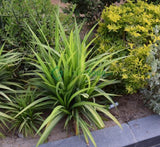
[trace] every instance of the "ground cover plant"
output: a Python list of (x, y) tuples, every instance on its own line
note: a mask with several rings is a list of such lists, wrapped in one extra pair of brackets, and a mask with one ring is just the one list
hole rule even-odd
[(97, 35), (99, 38), (98, 45), (99, 43), (99, 51), (102, 52), (108, 51), (113, 52), (123, 48), (126, 49), (117, 56), (129, 55), (128, 57), (113, 64), (111, 68), (113, 72), (112, 73), (113, 77), (117, 78), (122, 80), (122, 84), (125, 88), (127, 93), (134, 93), (139, 89), (144, 87), (147, 83), (147, 79), (151, 78), (147, 75), (151, 68), (149, 64), (148, 64), (146, 60), (150, 53), (150, 46), (153, 42), (154, 32), (153, 34), (153, 29), (156, 25), (160, 23), (160, 6), (158, 5), (149, 4), (140, 0), (136, 3), (132, 3), (135, 1), (128, 1), (124, 4), (117, 7), (113, 5), (105, 8), (102, 14), (102, 21), (99, 26)]
[(39, 94), (36, 93), (36, 90), (31, 90), (29, 86), (29, 88), (24, 90), (19, 93), (17, 91), (17, 94), (12, 96), (10, 96), (10, 100), (6, 100), (0, 103), (0, 108), (2, 108), (6, 115), (11, 117), (9, 122), (9, 120), (8, 119), (8, 123), (10, 127), (7, 129), (8, 131), (18, 135), (21, 135), (25, 137), (32, 136), (37, 132), (39, 126), (42, 124), (43, 120), (42, 116), (41, 115), (43, 114), (41, 110), (46, 108), (45, 105), (46, 105), (45, 100), (47, 100), (43, 98), (39, 99)]
[[(112, 103), (114, 103), (111, 98), (114, 94), (107, 93), (103, 91), (103, 87), (116, 83), (116, 81), (112, 80), (107, 80), (106, 75), (96, 74), (92, 71), (102, 72), (103, 70), (107, 72), (107, 68), (113, 61), (119, 59), (110, 60), (110, 56), (111, 56), (117, 53), (110, 54), (106, 53), (93, 57), (88, 55), (92, 52), (92, 48), (89, 52), (88, 49), (89, 47), (95, 39), (88, 43), (87, 44), (87, 40), (89, 36), (94, 28), (87, 34), (81, 42), (80, 35), (80, 29), (75, 22), (75, 29), (71, 31), (68, 38), (65, 33), (64, 29), (59, 20), (57, 15), (56, 30), (57, 34), (55, 38), (56, 45), (54, 49), (48, 46), (43, 45), (31, 29), (33, 35), (39, 48), (38, 52), (33, 51), (37, 59), (33, 63), (37, 69), (33, 75), (37, 76), (30, 81), (33, 83), (43, 91), (45, 96), (50, 99), (52, 106), (51, 108), (53, 109), (51, 113), (42, 124), (37, 133), (39, 133), (45, 126), (45, 129), (37, 145), (37, 146), (45, 141), (47, 137), (58, 122), (65, 118), (65, 129), (72, 122), (75, 128), (76, 135), (80, 134), (81, 130), (83, 133), (87, 144), (89, 143), (88, 136), (91, 140), (95, 147), (96, 144), (89, 130), (89, 126), (90, 127), (104, 128), (104, 124), (102, 119), (98, 112), (101, 112), (108, 116), (120, 126), (120, 125), (116, 118), (107, 110), (107, 106), (99, 104), (97, 100), (99, 96), (103, 97)], [(63, 74), (59, 72), (63, 70)], [(61, 44), (58, 43), (61, 41)]]
[[(35, 91), (30, 89), (30, 88), (26, 89), (25, 87), (21, 88), (23, 83), (19, 83), (15, 76), (14, 72), (15, 72), (17, 66), (21, 60), (22, 55), (14, 50), (6, 51), (4, 50), (5, 46), (5, 44), (4, 43), (1, 47), (0, 52), (0, 126), (4, 134), (0, 133), (0, 137), (5, 137), (4, 136), (8, 131), (15, 130), (11, 132), (14, 132), (18, 130), (18, 133), (22, 133), (25, 136), (32, 135), (39, 129), (37, 129), (41, 124), (43, 120), (41, 116), (42, 112), (41, 110), (46, 108), (45, 106), (45, 102), (46, 98), (42, 98), (38, 101), (39, 95)], [(18, 112), (23, 111), (20, 113)]]

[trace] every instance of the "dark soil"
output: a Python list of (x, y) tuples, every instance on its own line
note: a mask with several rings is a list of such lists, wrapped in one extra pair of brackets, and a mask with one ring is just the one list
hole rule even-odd
[[(119, 103), (118, 107), (116, 108), (118, 109), (112, 108), (110, 112), (118, 119), (120, 123), (126, 123), (132, 120), (148, 116), (153, 114), (153, 112), (145, 106), (144, 105), (143, 100), (143, 96), (140, 94), (135, 94), (131, 95), (126, 95), (121, 97), (115, 98), (115, 100), (114, 101)], [(109, 127), (115, 125), (113, 121), (109, 120), (111, 121), (106, 121), (105, 123), (106, 127)]]

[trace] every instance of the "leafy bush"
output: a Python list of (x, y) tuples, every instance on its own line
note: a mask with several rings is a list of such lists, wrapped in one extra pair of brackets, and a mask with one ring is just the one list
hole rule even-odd
[[(37, 44), (41, 49), (34, 53), (38, 59), (33, 63), (37, 68), (34, 75), (38, 75), (30, 81), (38, 87), (43, 91), (45, 96), (51, 100), (52, 108), (53, 110), (43, 123), (39, 129), (37, 133), (40, 132), (46, 125), (46, 128), (39, 141), (37, 146), (45, 141), (51, 131), (58, 122), (63, 118), (65, 118), (65, 129), (71, 122), (75, 128), (76, 135), (80, 134), (80, 129), (83, 133), (87, 144), (89, 143), (88, 136), (96, 147), (96, 145), (88, 127), (93, 127), (102, 128), (105, 126), (102, 119), (98, 113), (98, 111), (103, 113), (115, 121), (119, 125), (120, 125), (116, 118), (108, 111), (105, 105), (101, 105), (97, 103), (97, 97), (101, 96), (113, 103), (112, 99), (110, 97), (115, 94), (111, 94), (107, 93), (101, 89), (108, 85), (116, 83), (116, 81), (112, 80), (107, 80), (105, 75), (100, 74), (107, 69), (108, 65), (115, 60), (109, 60), (110, 55), (106, 53), (93, 57), (88, 55), (93, 51), (91, 49), (88, 53), (88, 47), (92, 44), (95, 39), (88, 43), (87, 44), (87, 40), (89, 36), (94, 28), (87, 34), (81, 42), (80, 35), (79, 36), (80, 30), (75, 22), (75, 30), (70, 32), (69, 38), (66, 35), (64, 29), (61, 24), (57, 16), (56, 29), (57, 34), (55, 38), (56, 45), (54, 50), (48, 46), (43, 45), (31, 29), (32, 33), (36, 40)], [(94, 74), (98, 72), (99, 74)], [(61, 45), (58, 43), (61, 42)]]
[[(0, 39), (1, 41), (5, 41), (8, 46), (8, 48), (13, 48), (14, 47), (24, 49), (20, 51), (22, 51), (24, 55), (25, 54), (31, 44), (30, 41), (32, 40), (32, 36), (30, 32), (26, 26), (26, 23), (31, 26), (32, 29), (43, 43), (45, 43), (46, 38), (50, 45), (54, 45), (54, 35), (55, 13), (56, 7), (52, 5), (50, 0), (22, 0), (24, 1), (18, 0), (1, 0), (0, 11)], [(69, 24), (68, 22), (70, 16), (64, 15), (66, 16), (62, 16), (63, 22), (68, 28)], [(45, 35), (45, 39), (41, 31), (42, 30)]]
[(81, 19), (79, 20), (86, 18), (89, 23), (93, 24), (95, 23), (97, 19), (99, 19), (100, 16), (102, 11), (107, 4), (108, 6), (118, 1), (118, 2), (121, 0), (108, 0), (110, 1), (102, 0), (82, 0), (84, 1), (80, 0), (81, 1), (75, 0), (60, 0), (63, 2), (67, 3), (76, 4), (76, 7), (74, 13), (78, 19)]
[(151, 71), (149, 74), (150, 78), (151, 77), (148, 81), (149, 84), (147, 88), (142, 91), (144, 93), (145, 97), (145, 103), (155, 112), (159, 114), (160, 116), (160, 37), (159, 33), (160, 31), (160, 27), (158, 26), (156, 26), (155, 29), (156, 35), (154, 44), (152, 45), (151, 54), (147, 59), (149, 63), (151, 63), (152, 70)]
[(150, 45), (153, 41), (153, 29), (155, 25), (160, 23), (160, 6), (146, 3), (147, 2), (139, 1), (136, 3), (131, 2), (133, 1), (129, 1), (123, 5), (117, 6), (111, 6), (105, 8), (102, 14), (102, 21), (99, 26), (98, 31), (98, 35), (99, 39), (98, 43), (100, 47), (100, 52), (108, 51), (113, 52), (120, 49), (125, 49), (118, 56), (130, 55), (128, 57), (113, 64), (111, 68), (113, 72), (113, 76), (118, 79), (121, 79), (128, 93), (135, 93), (138, 89), (143, 88), (146, 83), (146, 81), (149, 77), (147, 75), (151, 68), (146, 61), (146, 60), (150, 53)]
[(111, 69), (115, 78), (118, 78), (122, 80), (122, 85), (125, 85), (126, 91), (129, 93), (133, 93), (137, 90), (146, 86), (147, 84), (147, 80), (151, 77), (146, 74), (149, 73), (151, 69), (150, 64), (149, 65), (146, 61), (146, 59), (149, 55), (150, 51), (150, 47), (149, 46), (145, 46), (143, 47), (138, 47), (130, 52), (128, 57), (127, 57), (122, 61), (124, 62), (116, 62), (112, 64)]
[[(48, 41), (51, 41), (51, 39), (53, 35), (54, 11), (54, 10), (49, 0), (44, 1), (42, 0), (28, 0), (24, 1), (14, 0), (10, 1), (6, 0), (3, 0), (2, 3), (0, 11), (1, 19), (1, 25), (2, 23), (1, 30), (1, 35), (2, 39), (13, 46), (18, 47), (26, 47), (32, 38), (32, 37), (30, 33), (27, 29), (26, 30), (25, 23), (29, 24), (38, 36), (40, 36), (40, 31), (36, 23), (34, 22), (39, 22), (37, 23), (41, 24), (41, 28), (46, 34)], [(40, 39), (43, 41), (43, 38)]]

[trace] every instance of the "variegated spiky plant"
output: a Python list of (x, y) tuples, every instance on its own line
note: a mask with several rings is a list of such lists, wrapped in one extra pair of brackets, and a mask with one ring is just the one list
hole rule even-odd
[(92, 28), (90, 32), (89, 31), (81, 42), (80, 33), (81, 27), (78, 27), (76, 22), (74, 29), (70, 32), (69, 36), (65, 34), (65, 31), (59, 20), (58, 16), (56, 14), (55, 44), (55, 48), (54, 49), (47, 45), (42, 44), (33, 31), (30, 29), (36, 41), (38, 47), (37, 51), (33, 50), (37, 60), (33, 60), (32, 64), (36, 66), (36, 71), (31, 74), (37, 76), (31, 80), (45, 95), (48, 102), (48, 98), (53, 107), (49, 107), (53, 109), (51, 113), (42, 124), (37, 133), (39, 133), (45, 126), (45, 129), (40, 139), (37, 144), (37, 146), (44, 142), (52, 130), (58, 122), (65, 118), (65, 127), (69, 125), (69, 122), (74, 122), (76, 134), (77, 136), (82, 131), (84, 135), (86, 142), (89, 143), (88, 136), (93, 143), (95, 147), (96, 144), (90, 132), (88, 122), (92, 126), (94, 126), (100, 129), (105, 127), (103, 120), (98, 112), (102, 112), (110, 118), (116, 123), (120, 126), (119, 122), (117, 120), (107, 109), (105, 105), (101, 105), (96, 102), (99, 97), (106, 99), (112, 103), (114, 103), (111, 98), (114, 94), (106, 93), (102, 88), (108, 85), (116, 83), (116, 81), (112, 80), (107, 80), (106, 75), (98, 74), (91, 74), (94, 73), (103, 73), (103, 71), (107, 72), (108, 66), (113, 62), (118, 59), (110, 60), (110, 57), (116, 53), (111, 54), (105, 53), (100, 55), (92, 56), (93, 50), (89, 48), (96, 38), (89, 42), (87, 40), (94, 28)]

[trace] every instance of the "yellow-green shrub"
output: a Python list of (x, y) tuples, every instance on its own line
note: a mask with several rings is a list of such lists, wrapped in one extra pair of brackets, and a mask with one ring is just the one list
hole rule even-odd
[(128, 57), (112, 65), (111, 68), (113, 72), (113, 76), (119, 79), (121, 79), (128, 93), (135, 93), (138, 89), (142, 88), (146, 85), (146, 81), (149, 77), (148, 78), (147, 74), (151, 69), (149, 65), (146, 61), (147, 56), (150, 54), (150, 44), (152, 44), (154, 36), (153, 29), (155, 25), (160, 24), (160, 6), (146, 3), (147, 2), (139, 1), (136, 3), (131, 2), (133, 1), (129, 1), (123, 5), (117, 6), (113, 5), (105, 8), (102, 14), (102, 20), (99, 26), (97, 35), (98, 39), (99, 51), (101, 52), (108, 51), (113, 52), (116, 50), (125, 49), (117, 56), (128, 56)]
[(144, 87), (147, 83), (147, 79), (151, 78), (146, 74), (150, 72), (151, 68), (146, 62), (146, 58), (147, 58), (150, 52), (150, 48), (149, 46), (145, 46), (143, 47), (139, 47), (133, 50), (130, 50), (129, 56), (125, 58), (122, 62), (117, 62), (113, 64), (112, 64), (111, 68), (113, 72), (113, 74), (115, 78), (118, 77), (121, 79), (122, 79), (122, 84), (125, 85), (125, 88), (128, 93), (132, 93), (136, 92), (136, 90)]

